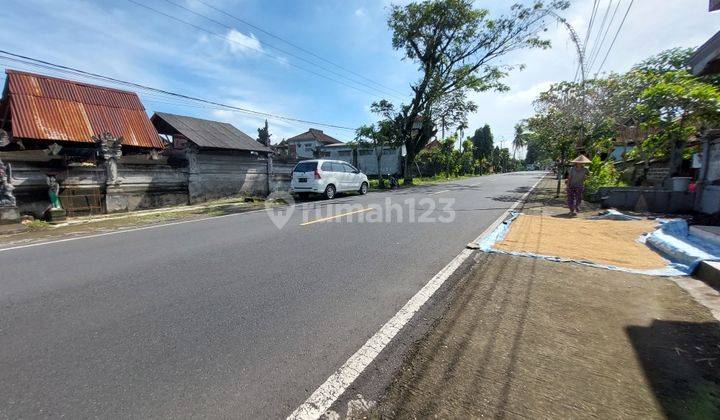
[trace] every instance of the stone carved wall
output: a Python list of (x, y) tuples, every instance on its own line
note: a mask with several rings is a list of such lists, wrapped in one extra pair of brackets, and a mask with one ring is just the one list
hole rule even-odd
[(12, 184), (12, 180), (7, 169), (6, 165), (0, 159), (0, 207), (11, 207), (16, 205), (16, 199), (13, 192), (15, 187)]
[[(264, 195), (268, 191), (267, 161), (258, 157), (222, 151), (199, 150), (192, 147), (182, 152), (182, 158), (170, 164), (168, 158), (164, 156), (157, 160), (137, 155), (128, 155), (124, 152), (116, 161), (116, 172), (105, 165), (105, 158), (99, 162), (97, 167), (79, 166), (65, 168), (59, 173), (61, 202), (68, 190), (78, 194), (100, 190), (104, 204), (112, 211), (129, 211), (192, 203), (240, 194)], [(47, 172), (58, 172), (56, 164), (51, 162), (26, 161), (14, 157), (9, 160), (13, 167), (15, 194), (20, 212), (41, 217), (49, 204)], [(275, 163), (270, 182), (272, 190), (286, 190), (289, 186), (289, 173), (293, 166)], [(112, 201), (107, 201), (108, 192)], [(111, 184), (114, 178), (118, 184)]]
[(99, 136), (92, 136), (98, 150), (98, 155), (102, 160), (106, 170), (106, 185), (110, 185), (115, 186), (119, 185), (118, 170), (118, 161), (122, 154), (122, 144), (125, 138), (121, 137), (116, 137), (108, 132), (106, 132)]

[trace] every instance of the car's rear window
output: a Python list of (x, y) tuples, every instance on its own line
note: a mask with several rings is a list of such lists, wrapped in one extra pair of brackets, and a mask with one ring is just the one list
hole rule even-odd
[(317, 166), (317, 162), (299, 162), (294, 169), (293, 172), (314, 172)]

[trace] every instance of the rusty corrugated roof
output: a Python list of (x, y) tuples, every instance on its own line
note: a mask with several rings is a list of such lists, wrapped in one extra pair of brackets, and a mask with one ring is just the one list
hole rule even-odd
[(101, 134), (107, 131), (114, 135), (124, 137), (123, 145), (151, 148), (163, 148), (164, 144), (149, 119), (139, 98), (135, 93), (35, 74), (7, 69), (6, 96), (2, 101), (9, 101), (13, 137), (53, 141), (68, 141), (92, 143), (92, 136)]

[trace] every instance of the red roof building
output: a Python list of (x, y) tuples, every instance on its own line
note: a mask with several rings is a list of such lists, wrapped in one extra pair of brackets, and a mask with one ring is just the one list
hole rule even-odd
[(6, 70), (7, 77), (0, 103), (0, 116), (2, 127), (8, 128), (14, 138), (53, 142), (93, 143), (92, 136), (108, 132), (115, 136), (124, 136), (123, 146), (160, 149), (164, 148), (164, 143), (151, 123), (137, 94), (130, 92), (36, 74), (10, 70)]

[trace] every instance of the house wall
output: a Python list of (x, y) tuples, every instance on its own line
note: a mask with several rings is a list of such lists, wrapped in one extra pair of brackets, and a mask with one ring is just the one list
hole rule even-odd
[(312, 158), (314, 157), (313, 153), (315, 149), (316, 149), (321, 145), (317, 141), (313, 140), (305, 140), (301, 141), (296, 141), (292, 143), (296, 146), (295, 153), (298, 158)]
[(720, 139), (716, 139), (709, 145), (709, 160), (708, 165), (707, 180), (711, 183), (715, 181), (720, 180)]
[(389, 174), (396, 175), (401, 172), (401, 165), (400, 148), (393, 149), (387, 148), (383, 150), (380, 171), (378, 171), (377, 158), (374, 150), (366, 150), (370, 153), (365, 154), (361, 149), (358, 153), (358, 160), (357, 164), (359, 169), (368, 175)]
[(278, 163), (274, 162), (273, 165), (273, 171), (270, 177), (270, 193), (274, 192), (289, 191), (290, 187), (291, 179), (291, 173), (296, 163)]
[[(352, 149), (344, 147), (326, 147), (321, 150), (329, 154), (328, 158), (345, 161), (358, 167), (365, 174), (374, 176), (378, 176), (377, 158), (374, 149), (359, 149), (357, 155), (357, 163), (353, 162)], [(381, 161), (381, 174), (399, 174), (401, 171), (401, 148), (384, 148), (383, 155)]]
[(713, 214), (720, 211), (720, 139), (714, 138), (709, 144), (707, 181), (701, 195), (699, 206), (699, 211), (708, 214)]
[(197, 155), (196, 170), (189, 164), (188, 171), (190, 202), (194, 203), (241, 194), (264, 195), (268, 194), (267, 160), (253, 155), (243, 155), (222, 151), (201, 150)]
[(617, 161), (621, 161), (623, 159), (622, 155), (631, 151), (636, 147), (632, 145), (626, 146), (620, 145), (618, 146), (617, 146), (610, 152), (609, 157)]
[(712, 214), (717, 213), (720, 209), (720, 185), (709, 185), (705, 187), (702, 193), (699, 209), (700, 212), (708, 214)]
[[(188, 180), (187, 173), (165, 164), (147, 165), (120, 163), (118, 170), (121, 187), (128, 200), (128, 210), (130, 211), (184, 204), (188, 203)], [(104, 171), (101, 172), (102, 179), (104, 182)]]
[[(597, 194), (601, 202), (602, 208), (614, 208), (622, 210), (636, 210), (642, 208), (652, 212), (661, 213), (686, 213), (692, 211), (694, 199), (694, 193), (682, 191), (674, 191), (667, 189), (648, 187), (602, 187)], [(644, 203), (640, 200), (642, 196)]]
[[(72, 215), (78, 215), (104, 212), (104, 187), (106, 176), (104, 166), (91, 166), (63, 167), (60, 161), (39, 162), (15, 160), (4, 156), (3, 161), (11, 165), (13, 181), (18, 208), (21, 213), (41, 217), (50, 205), (46, 174), (55, 173), (61, 185), (60, 192), (61, 202), (66, 209), (73, 210)], [(118, 172), (123, 197), (127, 200), (127, 207), (129, 211), (188, 203), (187, 174), (164, 163), (148, 161), (148, 164), (123, 164), (121, 159)], [(99, 205), (101, 208), (90, 209)]]
[[(105, 187), (106, 173), (103, 165), (66, 167), (62, 157), (46, 158), (34, 161), (13, 152), (1, 153), (3, 162), (11, 166), (16, 199), (20, 213), (41, 217), (50, 205), (46, 174), (54, 173), (61, 184), (60, 193), (61, 202), (66, 210), (78, 209), (69, 215), (95, 214), (116, 211), (129, 211), (192, 203), (243, 194), (254, 195), (266, 195), (269, 191), (288, 191), (290, 184), (290, 175), (295, 163), (274, 163), (269, 178), (267, 158), (243, 152), (196, 150), (192, 159), (186, 159), (184, 152), (176, 151), (170, 159), (163, 157), (158, 161), (149, 160), (147, 156), (129, 155), (120, 157), (118, 168), (119, 188)], [(79, 210), (82, 203), (92, 203), (94, 209)]]

